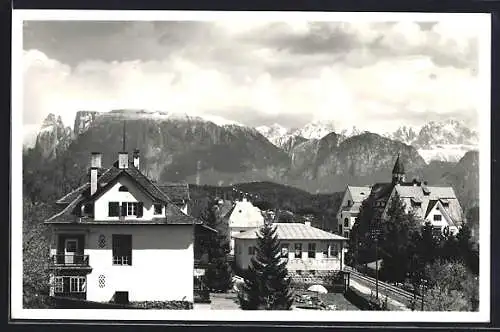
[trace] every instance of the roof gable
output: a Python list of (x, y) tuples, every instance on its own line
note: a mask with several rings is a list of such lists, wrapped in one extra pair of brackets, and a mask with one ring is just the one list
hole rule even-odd
[(348, 190), (353, 201), (359, 203), (360, 203), (368, 197), (372, 188), (365, 186), (359, 186), (361, 187), (355, 186), (348, 186)]

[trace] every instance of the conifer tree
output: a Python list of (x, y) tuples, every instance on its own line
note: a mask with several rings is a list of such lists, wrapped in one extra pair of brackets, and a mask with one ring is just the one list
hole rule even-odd
[(204, 218), (208, 226), (217, 230), (217, 233), (210, 236), (208, 243), (208, 254), (209, 262), (208, 267), (205, 273), (205, 282), (210, 289), (220, 292), (225, 292), (231, 288), (232, 284), (232, 271), (228, 259), (228, 255), (230, 251), (230, 247), (229, 240), (227, 235), (228, 227), (224, 222), (220, 214), (219, 209), (215, 201), (212, 201)]
[(386, 215), (383, 221), (380, 247), (383, 261), (382, 268), (382, 273), (388, 280), (401, 282), (404, 281), (409, 271), (410, 263), (409, 256), (410, 242), (412, 238), (412, 234), (417, 230), (417, 223), (416, 218), (411, 212), (406, 214), (405, 205), (401, 200), (397, 192), (389, 202)]
[(257, 241), (256, 253), (251, 259), (245, 279), (245, 281), (238, 295), (240, 306), (243, 310), (290, 310), (293, 302), (293, 295), (290, 285), (291, 281), (286, 267), (287, 259), (281, 257), (280, 242), (276, 233), (276, 228), (268, 218), (265, 223), (257, 233), (258, 238)]

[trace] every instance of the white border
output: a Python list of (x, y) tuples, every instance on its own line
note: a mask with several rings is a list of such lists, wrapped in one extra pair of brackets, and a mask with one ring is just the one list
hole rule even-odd
[[(14, 10), (12, 17), (12, 131), (12, 170), (12, 189), (11, 296), (11, 319), (98, 320), (123, 320), (132, 322), (142, 320), (180, 321), (242, 321), (257, 321), (273, 323), (286, 322), (413, 322), (489, 322), (490, 318), (490, 146), (490, 96), (491, 18), (489, 14), (360, 13), (296, 12), (208, 12), (186, 11), (120, 11)], [(466, 20), (481, 27), (479, 55), (480, 59), (478, 73), (480, 80), (478, 91), (480, 125), (480, 195), (481, 199), (480, 216), (480, 303), (479, 312), (401, 312), (343, 311), (339, 312), (325, 311), (295, 311), (291, 312), (261, 311), (254, 312), (222, 310), (218, 311), (120, 310), (23, 309), (22, 304), (22, 132), (22, 89), (23, 71), (22, 28), (24, 20), (132, 20), (137, 21), (166, 20), (195, 20), (199, 21), (226, 20), (283, 20), (338, 21), (396, 21), (403, 20), (426, 21), (446, 20), (461, 21), (464, 25)]]

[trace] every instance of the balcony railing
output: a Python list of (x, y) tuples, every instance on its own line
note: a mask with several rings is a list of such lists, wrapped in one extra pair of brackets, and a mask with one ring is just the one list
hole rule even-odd
[(312, 270), (336, 270), (340, 269), (340, 259), (335, 257), (330, 258), (295, 258), (289, 259), (287, 266), (288, 270), (305, 270), (303, 271)]
[(89, 255), (72, 255), (56, 254), (51, 257), (51, 262), (53, 266), (70, 267), (89, 267)]

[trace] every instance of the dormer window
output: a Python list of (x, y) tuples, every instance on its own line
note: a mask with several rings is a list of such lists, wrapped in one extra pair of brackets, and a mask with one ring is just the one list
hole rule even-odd
[(119, 191), (122, 192), (127, 192), (129, 191), (127, 187), (122, 185), (122, 186), (119, 187)]
[(154, 204), (154, 214), (156, 215), (160, 215), (162, 214), (163, 206), (160, 204)]

